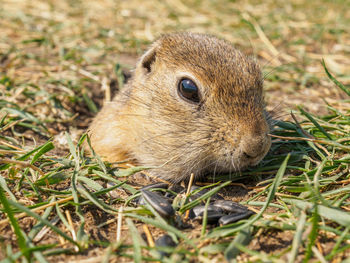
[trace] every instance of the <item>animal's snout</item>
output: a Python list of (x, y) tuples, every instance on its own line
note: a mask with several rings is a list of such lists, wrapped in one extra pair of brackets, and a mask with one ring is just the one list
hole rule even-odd
[(251, 136), (247, 137), (243, 140), (241, 145), (242, 155), (249, 161), (253, 163), (260, 161), (265, 155), (269, 149), (271, 144), (271, 140), (267, 133), (259, 136)]

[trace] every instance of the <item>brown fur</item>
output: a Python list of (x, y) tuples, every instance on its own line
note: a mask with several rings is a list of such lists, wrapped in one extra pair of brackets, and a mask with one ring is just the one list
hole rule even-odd
[[(271, 144), (268, 134), (270, 130), (266, 117), (262, 92), (263, 82), (260, 69), (256, 62), (242, 54), (225, 41), (212, 36), (189, 33), (178, 33), (163, 36), (146, 52), (138, 63), (133, 77), (124, 89), (110, 102), (104, 106), (91, 125), (89, 132), (93, 147), (98, 154), (110, 161), (120, 161), (128, 157), (136, 160), (139, 164), (156, 167), (152, 172), (156, 176), (173, 181), (179, 181), (188, 177), (192, 172), (197, 176), (210, 172), (227, 172), (236, 171), (248, 166), (257, 164), (266, 154)], [(190, 103), (179, 96), (177, 89), (179, 80), (184, 76), (194, 80), (201, 92), (201, 104)]]

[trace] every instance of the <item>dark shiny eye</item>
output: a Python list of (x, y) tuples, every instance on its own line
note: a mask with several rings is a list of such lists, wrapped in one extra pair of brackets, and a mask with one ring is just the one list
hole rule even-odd
[(183, 98), (192, 102), (196, 103), (200, 102), (199, 90), (197, 86), (192, 80), (188, 79), (181, 79), (178, 86), (178, 91)]

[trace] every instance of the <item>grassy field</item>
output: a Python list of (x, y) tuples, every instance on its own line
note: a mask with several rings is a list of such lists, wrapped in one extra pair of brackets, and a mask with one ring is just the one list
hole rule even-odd
[[(80, 1), (0, 0), (0, 262), (153, 262), (330, 262), (350, 262), (350, 17), (350, 1), (310, 1), (304, 0), (282, 1), (174, 0), (158, 1), (120, 0)], [(98, 156), (88, 156), (81, 145), (87, 139), (84, 133), (94, 115), (107, 99), (123, 86), (140, 54), (161, 34), (175, 31), (189, 31), (214, 34), (230, 41), (247, 54), (257, 57), (265, 75), (265, 95), (268, 109), (276, 119), (271, 150), (261, 164), (239, 174), (210, 177), (202, 184), (211, 189), (209, 196), (218, 191), (228, 200), (239, 202), (257, 213), (250, 218), (224, 227), (188, 222), (191, 227), (182, 229), (177, 222), (184, 219), (187, 210), (198, 201), (177, 203), (176, 219), (164, 220), (151, 206), (138, 207), (129, 202), (139, 194), (139, 188), (150, 180), (136, 173), (143, 169), (138, 167), (122, 168), (117, 164), (103, 163)], [(178, 245), (168, 249), (169, 257), (163, 257), (151, 241), (168, 232)]]

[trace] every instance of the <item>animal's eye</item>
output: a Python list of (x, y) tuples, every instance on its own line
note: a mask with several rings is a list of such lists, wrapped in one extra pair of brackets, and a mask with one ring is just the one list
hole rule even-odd
[(180, 81), (178, 85), (178, 91), (183, 98), (192, 102), (196, 103), (200, 102), (199, 90), (197, 86), (192, 80), (186, 78), (181, 80)]

